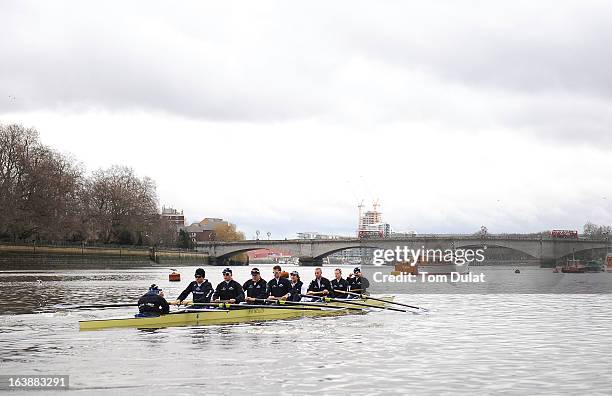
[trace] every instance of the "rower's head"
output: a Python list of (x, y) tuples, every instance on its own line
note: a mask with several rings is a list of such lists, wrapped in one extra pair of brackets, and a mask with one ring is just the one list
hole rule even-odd
[(277, 265), (276, 264), (273, 268), (273, 272), (274, 276), (275, 279), (279, 279), (282, 271), (281, 266)]
[(335, 274), (335, 279), (340, 280), (342, 277), (342, 270), (340, 268), (336, 268), (334, 272)]
[(253, 281), (258, 282), (261, 278), (260, 274), (260, 270), (257, 268), (252, 268), (251, 270), (251, 274)]
[(357, 277), (361, 277), (361, 271), (359, 267), (355, 267), (353, 271), (354, 275)]
[(225, 268), (222, 273), (223, 275), (224, 280), (229, 282), (230, 281), (232, 280), (232, 270), (229, 268)]
[(316, 268), (315, 271), (315, 277), (316, 279), (320, 279), (322, 275), (322, 269), (320, 268)]
[(148, 292), (152, 294), (157, 294), (163, 297), (164, 295), (163, 291), (155, 284), (153, 284), (149, 287)]
[(205, 276), (205, 270), (201, 268), (198, 268), (195, 272), (195, 279), (198, 284), (199, 284), (203, 283)]
[(299, 273), (296, 271), (292, 271), (290, 274), (291, 280), (293, 283), (297, 283), (300, 279)]

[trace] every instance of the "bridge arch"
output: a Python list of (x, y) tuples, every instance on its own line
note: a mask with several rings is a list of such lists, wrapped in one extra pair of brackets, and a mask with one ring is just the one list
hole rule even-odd
[(332, 249), (329, 250), (314, 257), (315, 261), (316, 260), (322, 259), (329, 256), (335, 253), (351, 249), (384, 249), (383, 247), (379, 246), (374, 246), (374, 244), (370, 245), (370, 244), (365, 245), (359, 244), (356, 244), (352, 245), (340, 247), (339, 247)]
[(495, 243), (471, 244), (463, 244), (460, 246), (456, 246), (456, 248), (465, 249), (471, 249), (475, 250), (480, 249), (484, 249), (485, 263), (487, 259), (487, 250), (492, 249), (507, 249), (508, 251), (517, 252), (522, 254), (528, 256), (529, 259), (538, 259), (540, 255), (531, 251), (526, 251), (522, 249), (518, 249), (514, 247), (504, 246), (503, 244)]

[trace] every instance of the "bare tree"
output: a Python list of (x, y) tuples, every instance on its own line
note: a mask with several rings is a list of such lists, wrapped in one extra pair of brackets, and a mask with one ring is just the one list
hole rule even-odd
[(600, 225), (595, 224), (589, 221), (583, 227), (583, 233), (586, 238), (591, 239), (603, 240), (609, 235), (612, 230), (612, 227), (608, 226)]
[(177, 242), (177, 231), (174, 225), (170, 224), (160, 216), (155, 183), (148, 177), (139, 178), (131, 168), (118, 166), (97, 170), (89, 178), (85, 177), (82, 167), (71, 157), (60, 153), (40, 143), (37, 131), (18, 125), (0, 125), (0, 238), (10, 238), (14, 240), (31, 239), (81, 241), (92, 241), (106, 243), (139, 244), (174, 246)]
[(145, 177), (141, 179), (137, 177), (131, 168), (120, 166), (114, 166), (106, 170), (102, 169), (95, 171), (88, 185), (88, 213), (94, 238), (105, 243), (121, 243), (130, 244), (146, 238), (150, 238), (159, 220), (155, 183), (149, 178)]
[(38, 133), (33, 129), (26, 129), (19, 125), (0, 126), (0, 234), (9, 235), (14, 239), (37, 238), (58, 240), (68, 238), (77, 231), (80, 223), (79, 196), (83, 179), (83, 172), (73, 159), (42, 145), (38, 139)]

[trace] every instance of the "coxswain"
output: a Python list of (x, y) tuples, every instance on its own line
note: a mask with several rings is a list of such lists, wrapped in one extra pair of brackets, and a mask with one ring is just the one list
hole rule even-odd
[(340, 298), (346, 298), (348, 294), (337, 292), (342, 291), (347, 292), (349, 286), (347, 281), (342, 276), (342, 272), (340, 268), (336, 268), (334, 272), (335, 274), (335, 278), (331, 280), (332, 293), (331, 293), (333, 297)]
[(247, 280), (242, 286), (246, 294), (246, 302), (252, 304), (256, 303), (255, 299), (266, 299), (268, 295), (267, 292), (267, 282), (261, 278), (260, 271), (258, 268), (252, 268), (251, 273), (252, 279)]
[(139, 314), (135, 316), (141, 317), (152, 316), (158, 316), (162, 314), (168, 314), (170, 309), (167, 301), (165, 300), (163, 291), (159, 289), (157, 285), (153, 284), (150, 287), (147, 293), (142, 296), (138, 301)]
[(232, 279), (232, 270), (229, 268), (225, 268), (222, 273), (224, 280), (218, 284), (215, 291), (213, 295), (213, 302), (221, 302), (238, 303), (244, 301), (244, 292), (242, 287), (239, 283)]
[(273, 267), (273, 279), (269, 280), (267, 286), (268, 300), (284, 300), (288, 298), (291, 287), (291, 283), (288, 278), (281, 277), (282, 269), (278, 264)]
[(349, 291), (356, 293), (365, 294), (370, 285), (368, 279), (362, 276), (360, 268), (356, 267), (353, 272), (347, 279), (349, 286)]
[[(177, 300), (177, 305), (181, 305), (187, 296), (192, 292), (193, 298), (193, 304), (201, 304), (210, 303), (210, 301), (214, 291), (212, 286), (210, 282), (205, 278), (205, 270), (199, 267), (195, 272), (195, 280), (190, 283), (182, 293), (178, 296)], [(200, 306), (194, 305), (194, 307), (199, 308), (205, 308), (204, 306)]]
[(287, 300), (297, 302), (301, 301), (302, 295), (306, 293), (303, 282), (300, 279), (299, 273), (297, 271), (293, 271), (290, 273), (291, 281), (290, 286), (291, 286)]
[(316, 295), (328, 296), (332, 292), (332, 288), (330, 283), (328, 279), (322, 277), (322, 268), (315, 268), (315, 278), (310, 284), (307, 290), (309, 294)]

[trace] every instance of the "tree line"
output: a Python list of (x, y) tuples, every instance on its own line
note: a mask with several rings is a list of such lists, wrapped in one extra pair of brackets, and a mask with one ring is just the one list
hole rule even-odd
[(131, 168), (116, 165), (106, 169), (99, 169), (90, 174), (86, 173), (83, 166), (71, 156), (63, 154), (41, 143), (38, 132), (34, 129), (15, 124), (9, 125), (0, 125), (0, 240), (23, 241), (32, 240), (148, 245), (176, 246), (177, 240), (176, 228), (160, 216), (155, 182), (147, 177), (138, 177)]

